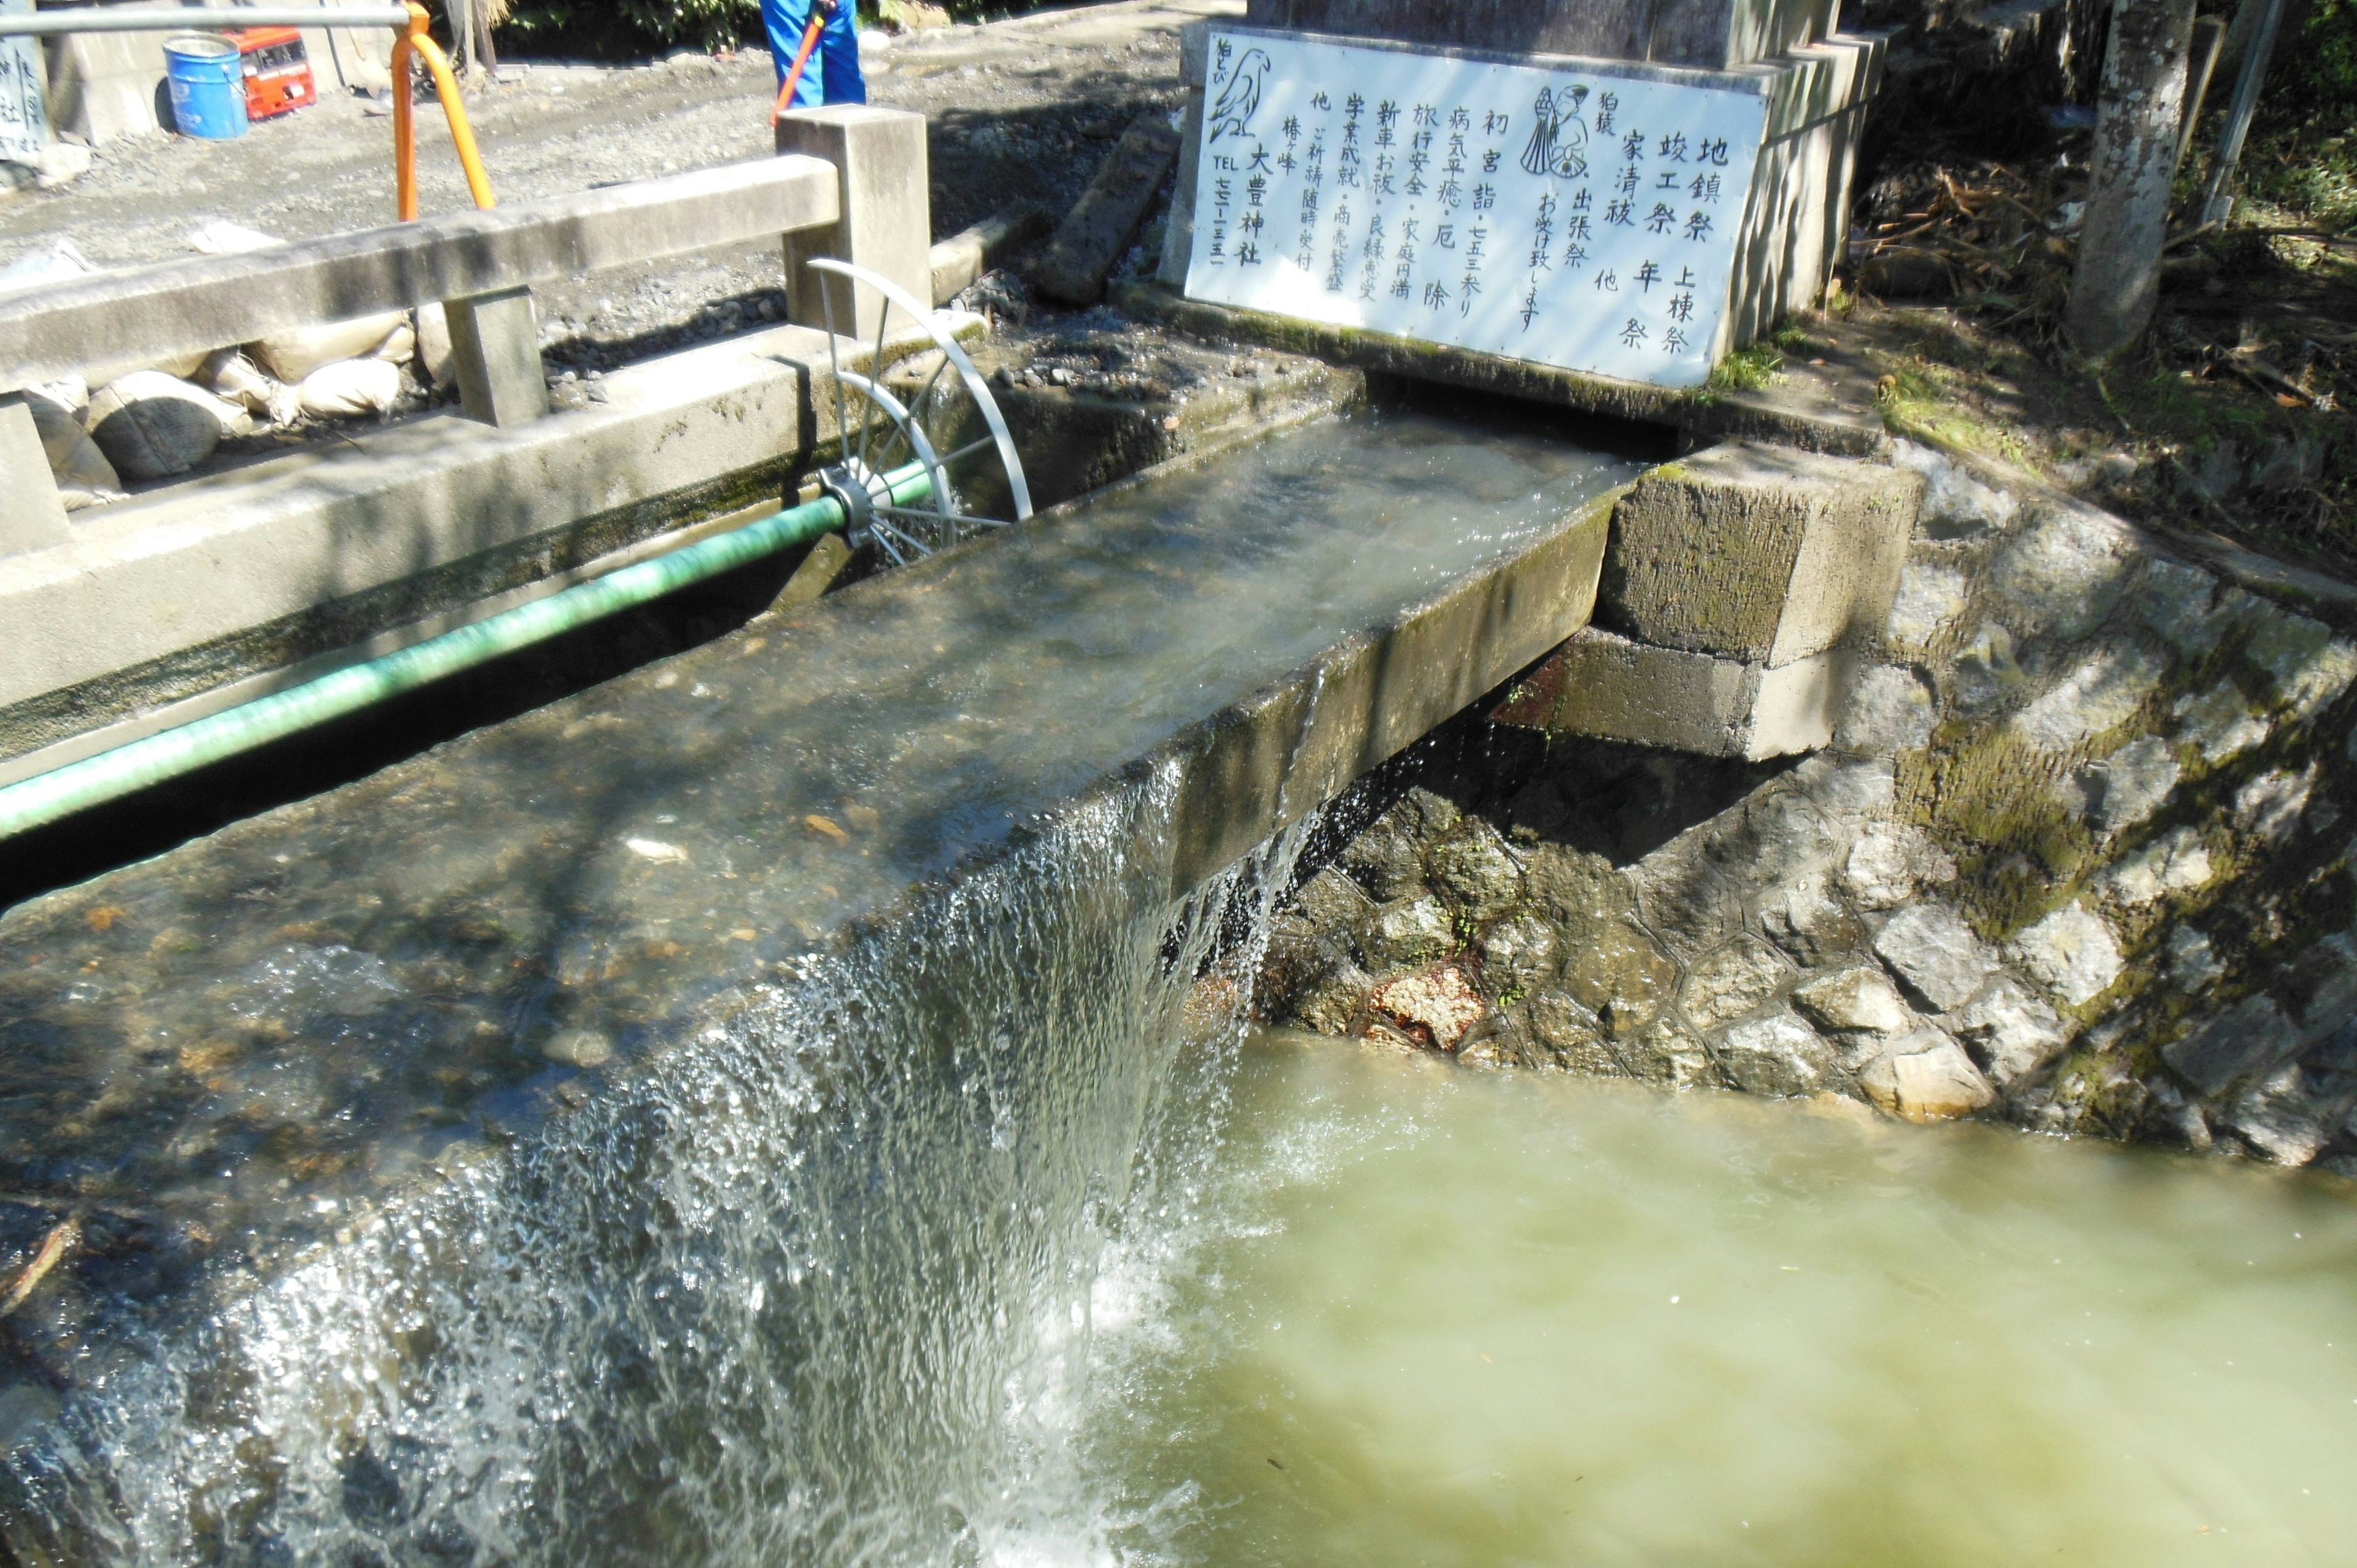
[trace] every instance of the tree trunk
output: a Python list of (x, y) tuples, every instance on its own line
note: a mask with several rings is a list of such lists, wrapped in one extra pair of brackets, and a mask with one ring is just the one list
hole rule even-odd
[(2092, 167), (2092, 183), (2082, 230), (2067, 324), (2082, 356), (2097, 362), (2109, 361), (2138, 342), (2149, 324), (2157, 304), (2159, 257), (2165, 231), (2187, 77), (2195, 0), (2119, 0), (2114, 10), (2110, 42), (2104, 64)]

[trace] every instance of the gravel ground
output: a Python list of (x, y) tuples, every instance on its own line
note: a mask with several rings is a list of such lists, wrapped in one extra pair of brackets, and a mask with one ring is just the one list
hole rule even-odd
[[(933, 230), (938, 238), (1017, 201), (1069, 209), (1132, 116), (1178, 103), (1177, 27), (1197, 16), (1241, 15), (1242, 0), (1124, 0), (876, 42), (866, 56), (872, 102), (921, 112), (929, 117)], [(188, 235), (210, 220), (229, 220), (290, 240), (388, 222), (393, 210), (390, 121), (378, 106), (347, 96), (255, 127), (245, 138), (223, 144), (158, 135), (100, 148), (91, 172), (66, 191), (26, 196), (0, 209), (0, 266), (66, 238), (102, 267), (188, 255)], [(497, 194), (509, 201), (769, 155), (771, 68), (765, 53), (716, 59), (692, 53), (620, 68), (525, 61), (469, 90), (468, 107)], [(695, 253), (579, 278), (541, 291), (553, 373), (576, 365), (584, 371), (773, 314), (782, 302), (780, 252), (768, 244)], [(427, 211), (462, 209), (468, 197), (431, 101), (421, 105), (421, 207)]]

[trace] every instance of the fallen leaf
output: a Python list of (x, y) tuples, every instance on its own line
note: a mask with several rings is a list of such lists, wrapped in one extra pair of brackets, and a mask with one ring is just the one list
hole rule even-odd
[(86, 913), (85, 919), (91, 929), (99, 932), (107, 931), (114, 924), (126, 918), (126, 911), (118, 907), (109, 905), (91, 909)]
[(839, 844), (848, 844), (850, 835), (839, 825), (828, 818), (818, 814), (805, 815), (802, 822), (809, 830)]
[(731, 940), (748, 942), (757, 940), (757, 932), (751, 928), (737, 928), (731, 930), (728, 934)]

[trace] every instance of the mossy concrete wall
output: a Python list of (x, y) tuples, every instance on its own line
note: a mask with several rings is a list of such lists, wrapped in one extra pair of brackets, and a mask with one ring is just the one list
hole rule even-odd
[(2035, 1130), (2159, 1141), (2357, 1174), (2357, 893), (2351, 865), (2357, 650), (2344, 594), (2302, 592), (2292, 576), (2155, 535), (2078, 501), (1901, 446), (1930, 489), (1893, 609), (1873, 643), (1831, 745), (1799, 762), (1752, 764), (1512, 730), (1478, 716), (1304, 887), (1272, 949), (1264, 1006), (1308, 1027), (1449, 1050), (1464, 1062), (1547, 1067), (1770, 1093), (1850, 1095), (1900, 1117), (1999, 1117)]

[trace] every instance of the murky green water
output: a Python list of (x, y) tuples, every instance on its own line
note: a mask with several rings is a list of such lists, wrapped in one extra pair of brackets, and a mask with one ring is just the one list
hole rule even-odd
[(1097, 1291), (1096, 1375), (1069, 1472), (1039, 1482), (1058, 1502), (1014, 1499), (992, 1542), (999, 1561), (1252, 1564), (2324, 1564), (2357, 1559), (2357, 1196), (2315, 1180), (1983, 1127), (1908, 1128), (1742, 1097), (1471, 1071), (1329, 1041), (1276, 1036), (1245, 1047), (1228, 1147), (1180, 1230), (1136, 1243)]

